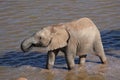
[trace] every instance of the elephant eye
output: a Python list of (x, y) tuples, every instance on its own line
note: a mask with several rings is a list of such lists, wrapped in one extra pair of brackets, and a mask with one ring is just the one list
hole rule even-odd
[(40, 35), (39, 39), (41, 40), (42, 38)]

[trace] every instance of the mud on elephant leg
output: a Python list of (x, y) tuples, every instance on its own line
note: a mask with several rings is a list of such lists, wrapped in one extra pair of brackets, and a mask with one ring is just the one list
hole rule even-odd
[(47, 55), (47, 63), (46, 67), (47, 69), (51, 69), (53, 66), (55, 62), (55, 58), (58, 53), (58, 51), (49, 51)]

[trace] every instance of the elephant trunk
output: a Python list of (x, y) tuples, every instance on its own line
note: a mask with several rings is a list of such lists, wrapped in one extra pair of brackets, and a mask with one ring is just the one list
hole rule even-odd
[(21, 49), (23, 52), (27, 52), (32, 49), (33, 45), (34, 39), (35, 38), (32, 37), (28, 38), (24, 40), (23, 41), (21, 44)]

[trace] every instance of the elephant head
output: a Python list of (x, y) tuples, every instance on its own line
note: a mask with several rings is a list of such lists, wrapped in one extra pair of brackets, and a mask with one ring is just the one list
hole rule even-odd
[(69, 37), (69, 35), (64, 26), (65, 25), (52, 25), (54, 26), (49, 26), (44, 28), (37, 32), (32, 36), (24, 40), (21, 44), (21, 49), (25, 52), (29, 51), (29, 50), (33, 48), (31, 47), (44, 47), (48, 49), (46, 50), (53, 50), (64, 47), (67, 45), (67, 41)]

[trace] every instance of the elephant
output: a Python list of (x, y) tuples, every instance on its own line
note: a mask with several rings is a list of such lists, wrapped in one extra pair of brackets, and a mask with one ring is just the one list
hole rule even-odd
[(70, 70), (74, 69), (75, 65), (74, 58), (75, 60), (75, 56), (79, 56), (79, 63), (80, 65), (84, 65), (86, 60), (86, 57), (88, 53), (93, 53), (97, 56), (98, 56), (101, 61), (102, 64), (106, 64), (107, 63), (107, 59), (105, 54), (102, 42), (100, 32), (96, 26), (90, 18), (88, 18), (84, 17), (77, 20), (71, 21), (72, 22), (61, 23), (44, 27), (34, 34), (28, 38), (22, 41), (21, 46), (22, 51), (27, 52), (31, 50), (33, 46), (34, 47), (39, 47), (44, 48), (48, 50), (47, 55), (47, 63), (46, 67), (47, 69), (51, 69), (53, 67), (55, 60), (55, 58), (60, 50), (62, 52), (65, 54), (66, 63), (67, 61), (68, 70)]

